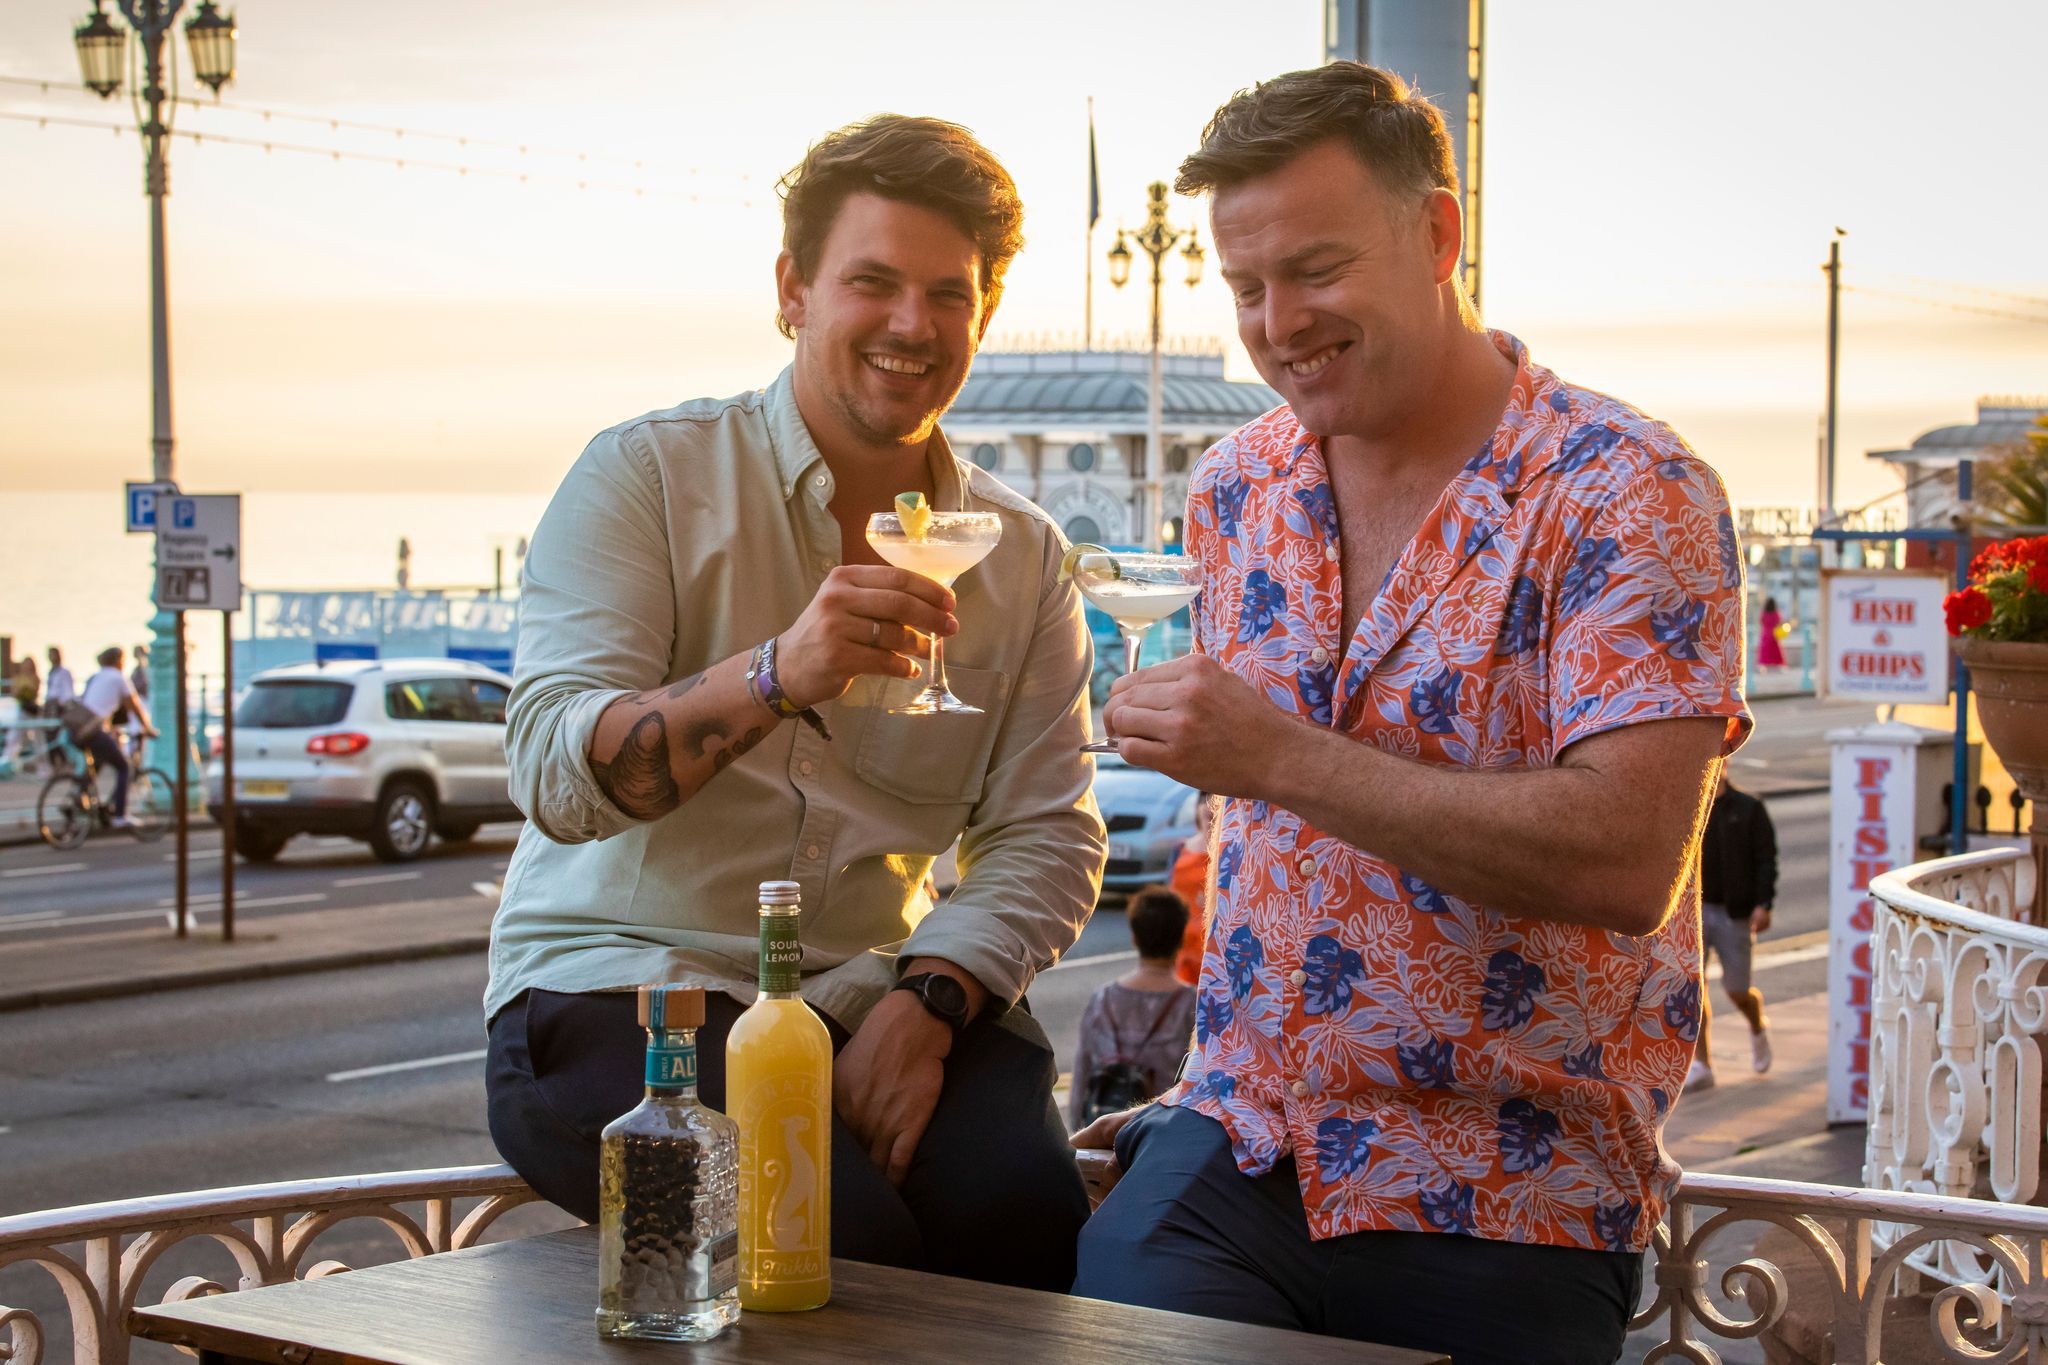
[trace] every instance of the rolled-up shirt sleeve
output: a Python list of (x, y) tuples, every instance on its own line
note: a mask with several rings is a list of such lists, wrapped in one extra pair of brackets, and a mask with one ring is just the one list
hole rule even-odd
[(589, 747), (599, 716), (617, 697), (661, 685), (671, 662), (675, 609), (671, 557), (654, 458), (627, 433), (614, 430), (596, 436), (572, 467), (533, 534), (523, 568), (515, 684), (508, 703), (506, 745), (512, 799), (541, 832), (561, 844), (609, 838), (638, 824), (603, 795), (589, 768)]
[(971, 973), (996, 997), (1015, 1005), (1035, 976), (1073, 946), (1095, 905), (1108, 846), (1092, 790), (1094, 761), (1080, 750), (1087, 736), (1093, 653), (1078, 592), (1056, 580), (1063, 545), (1048, 527), (1034, 635), (976, 804), (960, 840), (958, 861), (962, 877), (950, 898), (921, 921), (902, 949), (899, 965), (924, 956), (943, 958)]

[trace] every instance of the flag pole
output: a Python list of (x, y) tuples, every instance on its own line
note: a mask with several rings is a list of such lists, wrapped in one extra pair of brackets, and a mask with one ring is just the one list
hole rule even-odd
[(1093, 351), (1092, 304), (1093, 233), (1099, 214), (1099, 182), (1097, 172), (1092, 95), (1088, 100), (1090, 198), (1085, 250), (1085, 274), (1083, 351)]

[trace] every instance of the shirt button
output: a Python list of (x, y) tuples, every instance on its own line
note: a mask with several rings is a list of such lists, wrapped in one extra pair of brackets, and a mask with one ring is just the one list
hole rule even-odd
[(826, 487), (829, 481), (826, 475), (821, 474), (814, 477), (814, 486), (821, 488)]
[(1307, 1082), (1302, 1080), (1296, 1080), (1291, 1087), (1292, 1093), (1299, 1099), (1307, 1096), (1310, 1088)]
[(815, 860), (821, 856), (821, 848), (815, 844), (811, 844), (805, 847), (805, 857), (810, 860)]
[(1311, 653), (1311, 660), (1318, 665), (1326, 663), (1329, 659), (1329, 652), (1325, 647), (1318, 645)]
[(812, 775), (815, 769), (815, 764), (810, 760), (806, 759), (799, 763), (799, 774), (807, 777)]
[(1294, 987), (1300, 987), (1304, 985), (1306, 981), (1306, 972), (1298, 969), (1290, 973), (1289, 980)]
[(1300, 859), (1298, 865), (1300, 873), (1306, 877), (1314, 876), (1318, 868), (1317, 860), (1311, 855), (1304, 854)]

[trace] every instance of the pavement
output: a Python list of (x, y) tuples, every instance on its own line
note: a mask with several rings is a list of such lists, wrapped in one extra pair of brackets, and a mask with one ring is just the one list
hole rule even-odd
[[(121, 922), (101, 932), (43, 940), (27, 935), (8, 944), (6, 973), (0, 975), (0, 1012), (220, 983), (481, 951), (487, 947), (493, 901), (471, 895), (382, 905), (275, 910), (239, 926), (235, 942), (221, 942), (216, 922), (202, 922), (187, 939), (176, 939), (164, 921)], [(1854, 1184), (1860, 1182), (1860, 1128), (1831, 1134), (1825, 1123), (1826, 998), (1813, 993), (1771, 1004), (1777, 1064), (1767, 1077), (1750, 1073), (1747, 1032), (1724, 1000), (1712, 1038), (1717, 1086), (1680, 1098), (1667, 1127), (1666, 1143), (1684, 1167)], [(1814, 742), (1822, 730), (1859, 718), (1856, 710), (1794, 695), (1758, 698), (1759, 742), (1745, 749), (1744, 787), (1767, 797), (1825, 790), (1826, 748)], [(33, 836), (35, 782), (0, 780), (0, 841), (6, 840), (10, 821)], [(1766, 940), (1758, 945), (1758, 965), (1825, 955), (1825, 934), (1816, 932)], [(1070, 974), (1077, 989), (1093, 971)]]

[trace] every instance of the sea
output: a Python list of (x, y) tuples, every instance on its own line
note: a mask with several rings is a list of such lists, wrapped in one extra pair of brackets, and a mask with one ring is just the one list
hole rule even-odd
[[(396, 588), (400, 540), (407, 542), (410, 587), (469, 591), (493, 588), (501, 555), (506, 590), (516, 589), (517, 552), (545, 509), (549, 493), (427, 494), (394, 491), (378, 493), (250, 492), (242, 498), (242, 574), (245, 590)], [(153, 536), (125, 532), (124, 494), (116, 491), (0, 491), (0, 635), (12, 637), (15, 656), (57, 645), (75, 672), (108, 645), (132, 646), (150, 640)], [(195, 674), (218, 676), (223, 658), (220, 613), (187, 614), (188, 665)], [(247, 633), (247, 623), (239, 615), (232, 626), (238, 639)]]

